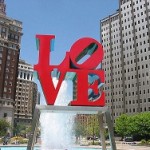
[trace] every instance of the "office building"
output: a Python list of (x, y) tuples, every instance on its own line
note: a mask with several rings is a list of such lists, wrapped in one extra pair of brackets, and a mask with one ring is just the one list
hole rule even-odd
[(101, 20), (100, 25), (101, 23), (101, 42), (104, 48), (104, 59), (102, 64), (105, 71), (105, 80), (106, 78), (105, 84), (106, 102), (110, 109), (114, 122), (117, 117), (124, 113), (133, 114), (141, 112), (150, 111), (150, 0), (119, 0), (119, 8), (117, 12)]
[(33, 66), (27, 63), (23, 60), (19, 60), (18, 71), (18, 75), (16, 91), (15, 104), (15, 111), (14, 116), (15, 124), (19, 123), (22, 124), (31, 125), (31, 123), (35, 107), (36, 104), (39, 103), (39, 95), (37, 87), (37, 85), (33, 80)]
[(20, 47), (22, 32), (22, 22), (19, 21), (8, 17), (6, 15), (6, 9), (5, 11), (6, 6), (4, 2), (4, 0), (0, 0), (0, 119), (3, 118), (4, 118), (9, 121), (12, 126), (13, 126), (14, 116), (14, 105), (16, 89), (16, 84), (18, 68), (18, 64), (20, 51)]

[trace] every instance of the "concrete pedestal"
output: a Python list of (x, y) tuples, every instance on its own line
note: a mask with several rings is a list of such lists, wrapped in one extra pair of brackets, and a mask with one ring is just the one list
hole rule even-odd
[(42, 105), (37, 105), (35, 109), (32, 126), (32, 131), (30, 135), (28, 144), (27, 149), (28, 150), (33, 150), (34, 148), (35, 141), (36, 135), (37, 134), (36, 131), (37, 126), (38, 126), (40, 115), (41, 112), (47, 112), (51, 113), (55, 112), (62, 113), (68, 113), (85, 114), (98, 114), (99, 124), (100, 134), (102, 146), (102, 150), (106, 150), (105, 134), (104, 133), (105, 129), (104, 128), (103, 116), (105, 115), (106, 119), (106, 123), (108, 127), (110, 142), (111, 146), (111, 150), (116, 150), (116, 146), (113, 133), (113, 127), (110, 114), (107, 107), (94, 107), (76, 106), (60, 106)]

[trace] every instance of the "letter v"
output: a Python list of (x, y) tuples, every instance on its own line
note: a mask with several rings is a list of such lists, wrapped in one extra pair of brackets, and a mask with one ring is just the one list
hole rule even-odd
[[(48, 105), (54, 105), (56, 98), (63, 80), (64, 80), (65, 75), (69, 65), (69, 57), (68, 52), (66, 56), (66, 57), (62, 63), (58, 66), (50, 66), (49, 63), (50, 61), (51, 41), (56, 37), (52, 35), (37, 35), (36, 38), (38, 39), (39, 43), (39, 59), (38, 64), (34, 66), (34, 70), (36, 70), (38, 74), (39, 80), (41, 84), (43, 90), (44, 96), (45, 94), (46, 101)], [(52, 79), (52, 75), (51, 77), (52, 72), (56, 67), (60, 72), (60, 77), (57, 85), (55, 89)]]

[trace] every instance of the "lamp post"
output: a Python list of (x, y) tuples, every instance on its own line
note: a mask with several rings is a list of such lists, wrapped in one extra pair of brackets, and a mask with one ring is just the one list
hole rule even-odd
[(94, 144), (94, 125), (96, 124), (93, 124), (93, 146)]

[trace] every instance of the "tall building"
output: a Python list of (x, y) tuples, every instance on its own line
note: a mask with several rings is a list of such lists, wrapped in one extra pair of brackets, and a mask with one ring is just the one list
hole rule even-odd
[(32, 120), (34, 109), (36, 104), (39, 103), (39, 95), (37, 87), (37, 85), (33, 80), (33, 66), (29, 64), (22, 60), (19, 61), (18, 69), (18, 73), (17, 86), (16, 90), (15, 105), (15, 114), (14, 118), (16, 124), (18, 123), (27, 124), (25, 125), (30, 125)]
[(100, 25), (101, 23), (101, 42), (104, 48), (105, 54), (103, 63), (103, 67), (105, 71), (106, 82), (105, 84), (106, 102), (110, 109), (114, 122), (117, 117), (124, 113), (131, 114), (137, 113), (139, 112), (150, 111), (150, 0), (119, 0), (119, 8), (117, 12), (101, 20)]
[(8, 17), (6, 16), (6, 12), (5, 10), (6, 6), (4, 2), (4, 0), (0, 0), (0, 118), (4, 118), (8, 120), (11, 124), (13, 127), (14, 109), (14, 105), (16, 89), (17, 71), (18, 67), (18, 63), (20, 51), (20, 45), (22, 33), (22, 22), (19, 21)]

